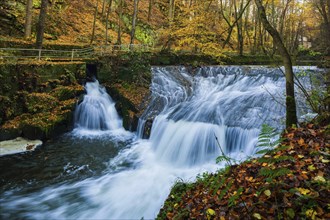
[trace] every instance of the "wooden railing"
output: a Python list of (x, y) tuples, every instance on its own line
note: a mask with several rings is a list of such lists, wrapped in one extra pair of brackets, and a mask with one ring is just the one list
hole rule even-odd
[(87, 59), (94, 58), (97, 56), (102, 56), (110, 54), (121, 53), (126, 53), (131, 51), (135, 51), (148, 52), (153, 50), (153, 48), (147, 45), (141, 44), (124, 44), (120, 45), (106, 45), (89, 47), (81, 49), (63, 50), (34, 49), (20, 48), (0, 48), (0, 60), (40, 60), (65, 60), (74, 61)]

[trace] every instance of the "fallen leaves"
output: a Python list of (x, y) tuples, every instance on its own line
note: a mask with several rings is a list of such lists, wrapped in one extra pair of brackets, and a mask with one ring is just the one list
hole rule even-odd
[[(283, 135), (285, 139), (281, 144), (280, 149), (261, 158), (249, 161), (214, 174), (210, 174), (203, 179), (178, 191), (172, 191), (171, 195), (175, 195), (175, 199), (169, 197), (157, 218), (164, 219), (254, 219), (276, 218), (280, 215), (285, 219), (330, 219), (330, 191), (329, 186), (330, 168), (329, 164), (330, 156), (330, 138), (324, 135), (324, 129), (313, 125), (308, 124), (306, 128), (291, 129)], [(168, 208), (166, 204), (171, 204), (172, 208)], [(177, 204), (173, 210), (173, 208), (173, 204)]]

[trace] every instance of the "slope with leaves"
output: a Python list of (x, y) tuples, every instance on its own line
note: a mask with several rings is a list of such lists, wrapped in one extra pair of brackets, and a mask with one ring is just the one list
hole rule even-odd
[(157, 219), (266, 219), (270, 218), (285, 219), (330, 219), (330, 178), (330, 138), (324, 127), (319, 127), (309, 123), (303, 128), (291, 129), (283, 135), (284, 139), (279, 147), (260, 158), (227, 168), (214, 174), (205, 174), (194, 183), (176, 183), (159, 214)]
[[(56, 0), (54, 5), (49, 5), (47, 15), (45, 33), (45, 44), (89, 44), (91, 39), (95, 7), (98, 1), (98, 9), (95, 32), (95, 43), (105, 44), (106, 13), (102, 11), (102, 0)], [(27, 40), (23, 39), (24, 34), (25, 8), (26, 0), (21, 0), (17, 1), (9, 0), (4, 2), (0, 2), (0, 20), (3, 21), (0, 25), (0, 41), (10, 41), (14, 40), (33, 44), (35, 32), (35, 26), (38, 19), (40, 6), (37, 1), (34, 1), (33, 12), (33, 23), (32, 38)], [(138, 18), (136, 38), (140, 42), (145, 42), (150, 36), (155, 34), (154, 30), (159, 28), (164, 22), (164, 16), (158, 7), (152, 7), (152, 18), (148, 22), (148, 14), (149, 0), (140, 0)], [(133, 12), (133, 3), (130, 1), (125, 1), (123, 10), (124, 16), (120, 22), (123, 27), (123, 43), (129, 43), (129, 35), (131, 27), (131, 19)], [(110, 21), (108, 32), (111, 43), (114, 43), (117, 38), (118, 16), (117, 9), (117, 1), (113, 0), (112, 10), (109, 17)]]

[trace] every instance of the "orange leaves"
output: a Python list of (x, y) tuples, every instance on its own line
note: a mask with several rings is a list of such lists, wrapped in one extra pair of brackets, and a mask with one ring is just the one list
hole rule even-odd
[[(313, 125), (309, 125), (308, 128), (304, 128), (292, 129), (284, 135), (285, 139), (277, 152), (267, 155), (264, 160), (256, 159), (228, 169), (224, 172), (211, 175), (204, 179), (200, 180), (198, 184), (191, 184), (185, 193), (181, 192), (179, 197), (174, 197), (180, 202), (171, 203), (172, 210), (167, 213), (165, 219), (236, 219), (271, 219), (276, 218), (280, 214), (285, 219), (304, 218), (325, 219), (329, 218), (329, 214), (330, 192), (328, 188), (330, 174), (329, 161), (329, 141), (324, 136), (321, 129), (317, 128)], [(270, 181), (266, 182), (267, 176), (259, 175), (262, 168), (266, 174), (275, 171), (289, 171), (275, 177)], [(166, 204), (159, 216), (167, 209)], [(273, 160), (276, 162), (267, 162), (267, 160)], [(313, 204), (312, 208), (307, 204)]]

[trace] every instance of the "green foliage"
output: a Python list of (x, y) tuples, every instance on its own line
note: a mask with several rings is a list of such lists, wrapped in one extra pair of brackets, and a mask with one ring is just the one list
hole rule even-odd
[(237, 161), (233, 158), (229, 157), (225, 155), (221, 155), (216, 158), (216, 163), (226, 162), (227, 166), (228, 165), (231, 163)]
[(258, 138), (257, 150), (258, 148), (257, 154), (264, 154), (266, 153), (274, 155), (272, 158), (272, 156), (262, 157), (258, 159), (258, 162), (269, 165), (268, 167), (264, 167), (260, 169), (258, 174), (261, 176), (265, 176), (267, 182), (271, 182), (275, 178), (289, 174), (291, 171), (286, 168), (275, 168), (274, 164), (289, 160), (294, 162), (294, 158), (292, 156), (282, 155), (276, 155), (277, 152), (279, 152), (288, 148), (288, 146), (281, 146), (277, 147), (284, 139), (275, 139), (278, 135), (275, 129), (270, 126), (264, 123)]
[(118, 77), (124, 81), (137, 83), (138, 85), (142, 85), (149, 86), (151, 79), (150, 62), (147, 54), (133, 51), (128, 53), (121, 56), (121, 58), (124, 62), (123, 65), (118, 66), (119, 70), (118, 71)]
[(286, 175), (292, 172), (287, 168), (275, 168), (273, 169), (268, 167), (264, 167), (262, 168), (261, 168), (258, 174), (261, 176), (263, 176), (267, 177), (266, 181), (268, 182), (272, 182), (272, 180), (278, 177)]
[(278, 134), (275, 129), (270, 126), (266, 124), (263, 124), (261, 130), (261, 131), (258, 137), (258, 141), (257, 146), (256, 145), (258, 151), (255, 153), (260, 154), (264, 154), (275, 148), (282, 140), (283, 139), (275, 139), (278, 135)]
[(230, 207), (236, 205), (237, 200), (241, 197), (240, 196), (244, 190), (243, 187), (239, 187), (239, 188), (234, 195), (231, 196), (228, 201), (228, 206)]

